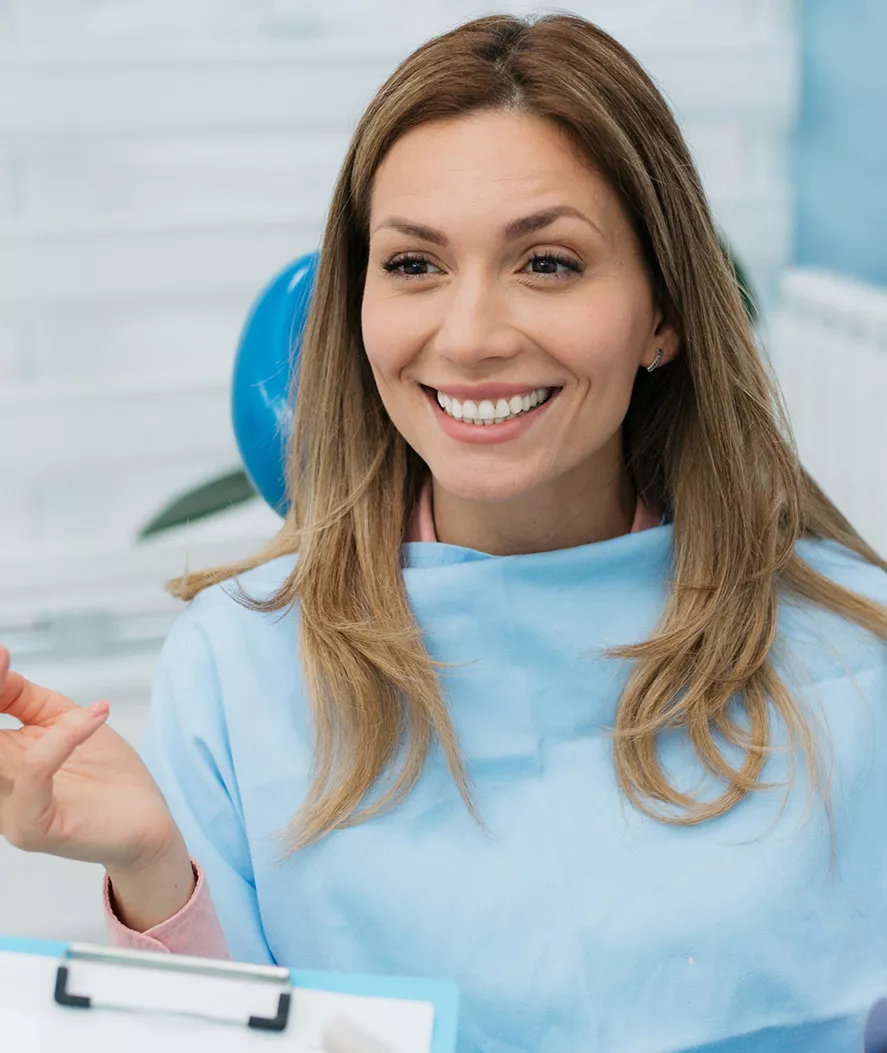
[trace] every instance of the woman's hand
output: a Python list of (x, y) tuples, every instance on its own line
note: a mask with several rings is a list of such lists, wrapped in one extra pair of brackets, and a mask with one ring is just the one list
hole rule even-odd
[(170, 916), (186, 902), (194, 885), (185, 844), (159, 789), (135, 750), (106, 725), (110, 703), (101, 701), (83, 709), (60, 694), (35, 685), (10, 669), (8, 651), (0, 646), (0, 712), (18, 720), (22, 727), (0, 731), (0, 833), (13, 845), (24, 850), (102, 864), (109, 870), (118, 900), (123, 889), (127, 924), (144, 929)]

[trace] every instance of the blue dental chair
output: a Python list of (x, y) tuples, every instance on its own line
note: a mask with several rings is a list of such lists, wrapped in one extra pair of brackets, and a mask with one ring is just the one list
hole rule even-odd
[(138, 532), (141, 540), (199, 520), (261, 496), (281, 517), (287, 509), (285, 474), (286, 450), (292, 427), (292, 406), (293, 382), (318, 264), (318, 253), (304, 254), (277, 274), (256, 297), (241, 332), (232, 377), (231, 414), (242, 466), (175, 497)]
[(317, 269), (318, 254), (312, 253), (301, 257), (281, 271), (259, 294), (243, 327), (234, 365), (231, 404), (234, 432), (245, 470), (255, 489), (274, 510), (284, 516), (287, 505), (284, 473), (286, 445), (292, 428), (292, 385)]

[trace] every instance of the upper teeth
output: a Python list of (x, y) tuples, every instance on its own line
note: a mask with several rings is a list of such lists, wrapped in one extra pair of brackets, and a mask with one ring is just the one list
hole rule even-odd
[(496, 401), (484, 400), (477, 403), (469, 399), (462, 400), (452, 397), (441, 391), (437, 391), (437, 398), (440, 405), (447, 414), (455, 418), (472, 424), (487, 425), (504, 421), (526, 412), (545, 401), (551, 394), (552, 388), (537, 388), (523, 395), (516, 395), (508, 399), (501, 398)]

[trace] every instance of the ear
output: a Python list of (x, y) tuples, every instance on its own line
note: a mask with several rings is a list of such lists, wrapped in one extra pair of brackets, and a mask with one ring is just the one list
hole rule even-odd
[(676, 327), (666, 320), (661, 309), (657, 308), (654, 317), (654, 327), (652, 331), (641, 362), (642, 367), (647, 367), (655, 361), (658, 350), (663, 350), (660, 367), (672, 361), (678, 356), (680, 349), (680, 335)]

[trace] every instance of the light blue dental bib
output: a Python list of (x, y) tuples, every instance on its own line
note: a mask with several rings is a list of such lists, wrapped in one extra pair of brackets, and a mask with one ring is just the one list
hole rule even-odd
[[(279, 831), (299, 808), (309, 784), (311, 736), (298, 650), (297, 609), (281, 617), (252, 613), (218, 586), (200, 595), (175, 624), (162, 654), (153, 700), (145, 753), (195, 856), (203, 865), (234, 956), (304, 968), (419, 975), (452, 978), (463, 992), (459, 1053), (759, 1053), (860, 1051), (864, 1014), (887, 985), (887, 646), (832, 615), (785, 602), (777, 662), (798, 697), (827, 729), (833, 755), (834, 858), (828, 823), (800, 763), (792, 789), (758, 792), (721, 819), (692, 828), (664, 825), (637, 813), (617, 791), (608, 732), (630, 664), (602, 656), (602, 649), (651, 636), (667, 596), (673, 529), (663, 526), (593, 545), (526, 556), (498, 557), (436, 543), (406, 544), (404, 578), (431, 656), (457, 665), (443, 674), (446, 694), (486, 831), (471, 820), (437, 751), (412, 794), (395, 812), (332, 835), (281, 864)], [(804, 542), (801, 555), (841, 583), (887, 604), (887, 576), (830, 543)], [(702, 770), (682, 735), (662, 741), (664, 763), (679, 786), (697, 786)], [(242, 587), (252, 596), (266, 595), (287, 576), (293, 560), (284, 558), (243, 576)], [(789, 757), (780, 750), (767, 762), (766, 779), (785, 782)]]

